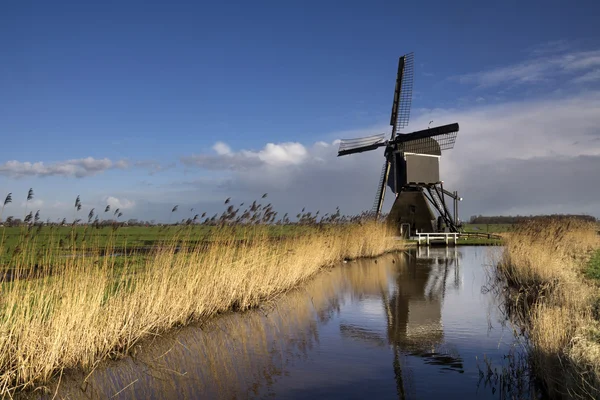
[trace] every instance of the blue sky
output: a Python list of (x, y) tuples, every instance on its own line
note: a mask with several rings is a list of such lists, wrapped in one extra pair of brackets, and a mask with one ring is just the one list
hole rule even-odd
[[(479, 143), (478, 154), (503, 142), (501, 129), (476, 137), (479, 126), (493, 116), (493, 126), (509, 126), (537, 139), (523, 142), (530, 147), (516, 158), (538, 163), (564, 149), (560, 133), (550, 137), (544, 124), (564, 111), (583, 120), (564, 126), (565, 131), (574, 130), (592, 143), (567, 152), (571, 162), (600, 155), (595, 128), (600, 71), (600, 37), (595, 16), (600, 15), (600, 2), (580, 1), (568, 6), (564, 1), (523, 2), (260, 2), (52, 2), (12, 2), (3, 5), (0, 15), (0, 131), (5, 143), (0, 149), (0, 191), (25, 198), (28, 187), (33, 187), (43, 212), (55, 219), (80, 193), (85, 206), (99, 206), (112, 197), (114, 204), (128, 204), (128, 216), (161, 219), (169, 204), (197, 204), (211, 211), (229, 193), (244, 202), (267, 188), (276, 196), (280, 210), (304, 203), (315, 208), (340, 206), (351, 214), (370, 207), (383, 157), (373, 154), (350, 161), (335, 158), (334, 139), (389, 131), (388, 123), (398, 56), (414, 50), (416, 71), (411, 128), (418, 129), (425, 120), (460, 122), (467, 138), (460, 135), (447, 172), (458, 190), (467, 190), (466, 213), (582, 211), (600, 215), (594, 199), (540, 204), (534, 196), (528, 205), (480, 199), (474, 178), (455, 165), (479, 165), (490, 157), (470, 157), (472, 143)], [(537, 114), (535, 121), (517, 124), (513, 115), (528, 110), (560, 110), (548, 115)], [(359, 177), (351, 183), (361, 195), (335, 188), (333, 181), (342, 183), (348, 174)], [(499, 189), (493, 176), (486, 176), (489, 194)], [(218, 141), (227, 144), (218, 151), (212, 148)], [(515, 157), (514, 151), (506, 149), (505, 158)], [(318, 143), (325, 142), (332, 148), (324, 151)], [(19, 214), (19, 201), (15, 201), (13, 213)]]

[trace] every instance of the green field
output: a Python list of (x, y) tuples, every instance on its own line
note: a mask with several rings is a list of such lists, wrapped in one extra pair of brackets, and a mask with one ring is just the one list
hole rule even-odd
[[(73, 240), (78, 244), (82, 244), (86, 242), (105, 246), (110, 239), (115, 247), (130, 247), (151, 246), (166, 240), (171, 240), (177, 236), (184, 236), (186, 240), (206, 240), (212, 237), (212, 233), (218, 227), (206, 225), (196, 225), (192, 226), (148, 226), (120, 227), (116, 229), (109, 227), (96, 228), (89, 226), (82, 226), (72, 227), (68, 226), (58, 227), (54, 226), (50, 227), (45, 226), (40, 229), (36, 227), (29, 229), (21, 227), (4, 227), (0, 228), (1, 241), (7, 246), (13, 246), (25, 238), (31, 239), (35, 238), (40, 242), (49, 242), (56, 239)], [(310, 230), (314, 230), (314, 227), (298, 225), (273, 225), (268, 227), (268, 234), (273, 237), (298, 235)], [(231, 227), (229, 232), (240, 237), (246, 237), (246, 234), (255, 230), (253, 226), (236, 225)], [(265, 232), (264, 226), (260, 226), (260, 233)]]
[(512, 224), (473, 224), (463, 223), (463, 231), (471, 233), (501, 233), (508, 232), (512, 230), (514, 225)]
[(257, 234), (273, 240), (298, 236), (319, 229), (313, 226), (293, 225), (276, 225), (255, 227), (251, 225), (243, 226), (220, 227), (205, 225), (182, 226), (136, 226), (132, 227), (122, 226), (117, 228), (109, 227), (78, 226), (74, 227), (69, 226), (15, 227), (0, 227), (0, 266), (11, 266), (17, 256), (23, 264), (25, 256), (28, 264), (34, 265), (41, 259), (48, 260), (50, 256), (61, 256), (89, 252), (110, 253), (135, 252), (142, 254), (161, 245), (171, 246), (176, 245), (193, 246), (217, 240), (232, 241), (251, 238)]

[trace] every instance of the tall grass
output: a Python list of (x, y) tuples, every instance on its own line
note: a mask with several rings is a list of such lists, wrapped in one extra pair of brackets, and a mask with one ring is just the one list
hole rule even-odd
[[(306, 226), (299, 235), (278, 239), (273, 237), (269, 226), (261, 225), (237, 226), (222, 225), (210, 230), (211, 240), (193, 241), (194, 227), (184, 227), (154, 250), (150, 255), (120, 257), (102, 256), (112, 252), (117, 237), (98, 239), (90, 232), (84, 232), (85, 242), (77, 241), (75, 230), (68, 245), (58, 246), (59, 237), (50, 235), (39, 243), (31, 227), (24, 228), (22, 241), (12, 257), (13, 276), (22, 278), (3, 283), (0, 299), (0, 393), (4, 395), (35, 387), (61, 375), (65, 369), (91, 370), (101, 360), (125, 355), (140, 339), (192, 321), (203, 320), (222, 312), (252, 308), (303, 282), (324, 267), (330, 266), (343, 259), (375, 256), (398, 248), (402, 244), (388, 237), (385, 226), (374, 222)], [(34, 256), (36, 268), (32, 268)]]
[(207, 321), (200, 326), (179, 329), (173, 334), (165, 334), (158, 340), (143, 341), (132, 353), (133, 363), (128, 360), (104, 363), (92, 373), (72, 373), (64, 375), (58, 389), (56, 380), (48, 388), (51, 397), (56, 391), (58, 398), (77, 398), (81, 397), (109, 399), (119, 392), (121, 397), (145, 399), (158, 396), (162, 398), (220, 398), (225, 399), (258, 397), (266, 387), (276, 381), (296, 359), (306, 357), (307, 351), (318, 342), (317, 321), (324, 322), (333, 317), (336, 311), (345, 301), (347, 292), (354, 297), (379, 294), (387, 286), (394, 262), (407, 268), (404, 256), (397, 254), (387, 254), (375, 267), (371, 261), (359, 260), (344, 267), (331, 269), (325, 278), (312, 279), (300, 288), (243, 315), (234, 313)]
[(506, 249), (498, 270), (513, 288), (512, 299), (521, 323), (529, 335), (531, 346), (531, 357), (535, 371), (553, 398), (600, 398), (600, 326), (598, 311), (600, 292), (597, 282), (586, 279), (585, 270), (588, 260), (600, 246), (600, 238), (597, 225), (589, 222), (557, 220), (541, 222), (533, 222), (520, 225), (506, 238)]

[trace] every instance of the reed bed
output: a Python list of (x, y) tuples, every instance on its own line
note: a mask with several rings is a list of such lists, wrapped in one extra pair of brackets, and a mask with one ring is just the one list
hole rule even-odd
[[(392, 262), (402, 263), (406, 259), (399, 254), (387, 254), (375, 267), (371, 260), (359, 260), (348, 264), (343, 268), (333, 268), (323, 277), (318, 277), (278, 298), (244, 314), (232, 313), (204, 322), (200, 329), (195, 325), (174, 330), (156, 340), (152, 338), (141, 342), (131, 359), (103, 363), (91, 374), (79, 372), (63, 376), (61, 384), (50, 383), (48, 399), (56, 392), (56, 398), (111, 398), (119, 392), (121, 397), (145, 399), (158, 396), (164, 398), (220, 398), (224, 399), (257, 397), (272, 383), (285, 374), (289, 365), (298, 359), (305, 358), (308, 350), (318, 343), (317, 323), (328, 321), (346, 300), (347, 292), (352, 296), (378, 295), (387, 287), (389, 275), (392, 271)], [(202, 357), (190, 357), (192, 353)]]
[(302, 283), (320, 270), (344, 259), (376, 256), (399, 248), (403, 244), (390, 238), (384, 225), (376, 222), (321, 224), (303, 227), (298, 235), (287, 235), (284, 239), (272, 237), (272, 227), (261, 225), (237, 226), (221, 225), (210, 230), (210, 240), (193, 240), (194, 227), (184, 227), (171, 237), (164, 240), (150, 254), (111, 258), (112, 246), (117, 241), (118, 229), (113, 237), (96, 240), (91, 232), (84, 243), (73, 238), (70, 246), (54, 246), (60, 238), (50, 236), (39, 242), (25, 228), (19, 250), (11, 258), (13, 276), (20, 278), (3, 282), (0, 300), (0, 394), (4, 396), (40, 387), (50, 380), (59, 378), (66, 369), (92, 370), (103, 359), (120, 357), (128, 353), (139, 340), (194, 321), (202, 321), (223, 312), (252, 308)]
[(530, 341), (530, 352), (533, 369), (544, 385), (549, 395), (554, 398), (600, 398), (600, 326), (598, 308), (600, 301), (600, 290), (597, 281), (586, 279), (586, 270), (590, 259), (600, 249), (600, 240), (597, 223), (561, 219), (521, 224), (505, 239), (505, 252), (497, 269), (512, 288), (509, 295), (513, 317), (527, 331)]

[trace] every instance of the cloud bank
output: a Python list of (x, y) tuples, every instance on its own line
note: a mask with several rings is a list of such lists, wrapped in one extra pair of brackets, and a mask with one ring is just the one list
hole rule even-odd
[[(466, 218), (475, 214), (587, 213), (600, 217), (600, 92), (588, 92), (566, 98), (545, 98), (491, 105), (482, 105), (464, 110), (442, 109), (424, 110), (414, 117), (409, 128), (416, 130), (424, 128), (434, 119), (434, 126), (458, 121), (460, 130), (455, 147), (443, 154), (441, 175), (448, 189), (457, 190), (464, 200), (460, 205), (461, 217)], [(151, 185), (131, 185), (128, 190), (111, 191), (111, 196), (94, 199), (83, 195), (84, 207), (103, 207), (107, 204), (125, 211), (124, 218), (168, 220), (187, 217), (186, 210), (206, 211), (210, 215), (224, 211), (223, 200), (229, 196), (237, 204), (258, 199), (265, 192), (277, 211), (294, 215), (304, 208), (312, 211), (333, 212), (338, 205), (343, 213), (354, 214), (371, 208), (384, 159), (382, 150), (341, 157), (337, 157), (338, 140), (308, 144), (298, 142), (268, 143), (257, 149), (235, 149), (232, 143), (217, 142), (208, 152), (180, 157), (185, 170), (174, 168), (170, 178), (158, 179)], [(0, 173), (12, 176), (89, 176), (110, 169), (125, 166), (109, 160), (88, 158), (53, 164), (6, 163), (0, 167)], [(387, 126), (376, 126), (372, 128), (323, 136), (341, 138), (366, 136), (388, 130)], [(43, 216), (62, 217), (65, 211), (73, 211), (70, 203), (63, 207), (55, 207), (56, 211), (42, 209)], [(391, 207), (392, 197), (388, 192), (385, 205), (386, 211)], [(175, 204), (180, 205), (178, 214), (171, 216), (170, 211)]]
[(461, 83), (468, 84), (474, 84), (480, 87), (490, 87), (505, 84), (526, 84), (537, 83), (558, 78), (566, 79), (579, 84), (600, 81), (600, 50), (592, 50), (590, 51), (568, 52), (549, 55), (544, 52), (535, 52), (536, 56), (532, 59), (512, 65), (500, 67), (486, 71), (461, 75), (454, 78)]
[[(454, 149), (444, 153), (442, 160), (442, 177), (450, 190), (457, 190), (465, 200), (461, 205), (463, 218), (476, 213), (489, 214), (557, 212), (585, 212), (600, 216), (600, 92), (560, 99), (544, 99), (477, 107), (469, 110), (430, 110), (416, 117), (410, 126), (414, 130), (424, 128), (432, 118), (439, 124), (459, 122), (460, 132)], [(233, 150), (228, 144), (220, 142), (213, 145), (213, 153), (183, 157), (182, 161), (188, 166), (211, 171), (227, 171), (229, 179), (212, 189), (243, 200), (264, 191), (270, 193), (277, 203), (293, 211), (305, 206), (314, 209), (332, 209), (339, 204), (345, 212), (356, 213), (370, 208), (374, 199), (381, 166), (384, 160), (382, 150), (337, 158), (337, 141), (328, 143), (320, 142), (307, 146), (297, 143), (269, 143), (259, 150)], [(380, 132), (381, 128), (373, 128), (373, 132)], [(185, 190), (193, 190), (191, 183)]]
[(124, 170), (132, 167), (147, 170), (150, 175), (176, 167), (176, 163), (172, 163), (164, 165), (157, 161), (153, 160), (142, 160), (133, 162), (123, 159), (114, 161), (108, 158), (97, 159), (93, 157), (85, 157), (87, 158), (73, 159), (51, 163), (46, 163), (42, 161), (32, 162), (27, 161), (23, 162), (15, 160), (8, 161), (0, 165), (0, 175), (6, 176), (12, 178), (37, 177), (51, 177), (82, 178), (94, 176), (114, 169)]
[(269, 143), (261, 150), (257, 151), (242, 150), (234, 153), (229, 146), (222, 142), (217, 142), (213, 147), (215, 154), (204, 154), (181, 157), (182, 163), (187, 166), (193, 166), (213, 170), (228, 170), (239, 171), (248, 168), (254, 168), (267, 165), (278, 167), (283, 167), (291, 165), (301, 165), (310, 157), (307, 150), (301, 143), (283, 143), (279, 144)]
[(125, 160), (113, 161), (107, 158), (97, 159), (90, 157), (86, 158), (74, 159), (47, 164), (43, 162), (21, 162), (14, 160), (5, 162), (4, 164), (0, 164), (0, 174), (14, 178), (31, 177), (35, 176), (40, 177), (56, 176), (81, 178), (95, 175), (111, 169), (124, 169), (128, 167), (128, 163)]

